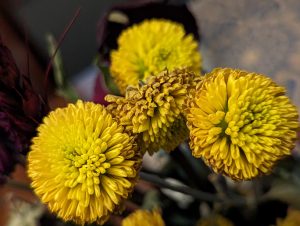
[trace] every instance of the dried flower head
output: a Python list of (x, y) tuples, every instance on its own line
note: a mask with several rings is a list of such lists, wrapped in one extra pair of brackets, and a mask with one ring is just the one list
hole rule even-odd
[(128, 85), (137, 85), (139, 80), (144, 81), (150, 76), (155, 76), (166, 68), (170, 71), (174, 70), (175, 68), (186, 67), (195, 72), (200, 72), (201, 66), (201, 57), (198, 48), (198, 44), (192, 34), (187, 35), (182, 25), (178, 23), (162, 19), (153, 19), (151, 20), (146, 20), (123, 31), (118, 40), (118, 49), (111, 52), (111, 74), (122, 94), (124, 94)]
[(202, 82), (197, 87), (194, 95), (189, 98), (187, 105), (187, 119), (190, 132), (190, 146), (195, 157), (203, 157), (206, 162), (215, 172), (222, 173), (236, 180), (251, 179), (261, 174), (269, 173), (276, 162), (286, 156), (291, 154), (291, 150), (294, 146), (296, 135), (296, 131), (299, 127), (297, 110), (285, 94), (285, 89), (277, 85), (269, 78), (263, 75), (244, 71), (227, 68), (222, 69), (220, 68), (214, 70), (206, 75)]
[(75, 105), (70, 104), (65, 108), (53, 110), (45, 119), (38, 129), (38, 136), (33, 139), (33, 144), (28, 158), (29, 164), (28, 173), (32, 180), (32, 185), (37, 195), (41, 198), (42, 202), (47, 203), (50, 210), (66, 221), (71, 220), (81, 224), (95, 222), (102, 224), (108, 219), (111, 213), (118, 211), (123, 200), (128, 197), (136, 182), (141, 161), (141, 157), (136, 151), (136, 145), (133, 139), (128, 134), (123, 132), (123, 127), (117, 124), (103, 106), (91, 103), (85, 103), (78, 101)]
[(288, 212), (288, 213), (285, 219), (277, 219), (276, 224), (276, 226), (299, 226), (300, 224), (300, 212), (299, 210), (291, 209)]
[(216, 214), (209, 217), (200, 219), (197, 223), (197, 226), (234, 226), (234, 225), (231, 221), (224, 217), (218, 214)]
[(182, 112), (183, 112), (183, 104), (186, 99), (189, 90), (194, 84), (195, 77), (200, 77), (185, 69), (179, 69), (172, 72), (165, 71), (156, 76), (149, 77), (145, 84), (141, 84), (135, 87), (128, 87), (125, 98), (111, 95), (106, 96), (106, 101), (112, 103), (108, 106), (108, 110), (116, 117), (120, 124), (125, 126), (127, 131), (138, 135), (140, 148), (143, 154), (146, 151), (152, 154), (161, 148), (167, 151), (171, 151), (183, 141), (187, 138), (188, 132)]
[(36, 128), (44, 115), (46, 114), (48, 107), (35, 92), (28, 77), (21, 74), (18, 69), (10, 51), (0, 40), (0, 135), (1, 139), (0, 148), (0, 180), (3, 175), (8, 175), (13, 169), (21, 154), (25, 155), (28, 151), (31, 139), (36, 133)]
[(122, 226), (138, 226), (142, 225), (147, 226), (165, 226), (165, 224), (161, 216), (160, 211), (156, 210), (150, 211), (141, 209), (134, 212), (125, 218), (122, 222)]

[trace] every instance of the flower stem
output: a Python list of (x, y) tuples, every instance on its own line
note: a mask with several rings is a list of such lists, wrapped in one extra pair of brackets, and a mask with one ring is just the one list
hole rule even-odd
[(159, 177), (159, 176), (144, 172), (140, 172), (140, 178), (145, 181), (150, 182), (160, 187), (169, 189), (192, 196), (196, 199), (203, 201), (212, 202), (221, 202), (225, 204), (232, 205), (245, 205), (246, 201), (245, 200), (241, 198), (229, 199), (222, 198), (214, 194), (205, 192), (185, 186), (171, 184), (163, 179)]
[(10, 188), (15, 188), (27, 191), (33, 192), (33, 191), (30, 185), (25, 183), (21, 182), (11, 179), (7, 179), (6, 183), (4, 184), (7, 186), (12, 187)]
[(52, 67), (53, 62), (55, 58), (55, 56), (59, 49), (67, 34), (77, 19), (81, 11), (81, 7), (79, 7), (76, 11), (73, 17), (69, 23), (60, 37), (57, 43), (56, 49), (53, 52), (52, 57), (51, 57), (46, 70), (45, 75), (44, 81), (45, 93), (44, 99), (47, 100), (48, 83), (48, 79), (50, 71)]

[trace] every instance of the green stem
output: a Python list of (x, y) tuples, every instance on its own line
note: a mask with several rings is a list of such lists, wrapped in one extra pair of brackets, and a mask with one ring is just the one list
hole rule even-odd
[(7, 179), (6, 183), (5, 184), (6, 186), (10, 186), (9, 187), (18, 189), (28, 191), (33, 192), (33, 191), (30, 185), (25, 183), (20, 182), (12, 179)]

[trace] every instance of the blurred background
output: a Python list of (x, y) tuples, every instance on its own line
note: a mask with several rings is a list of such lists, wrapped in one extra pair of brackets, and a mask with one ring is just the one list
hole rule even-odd
[[(266, 1), (256, 0), (249, 1), (245, 0), (194, 0), (188, 1), (178, 0), (176, 1), (169, 1), (177, 4), (186, 2), (193, 13), (197, 21), (201, 38), (200, 46), (204, 62), (204, 70), (208, 71), (216, 67), (230, 67), (244, 69), (265, 74), (271, 77), (277, 82), (287, 88), (288, 94), (299, 108), (300, 102), (300, 0), (270, 0)], [(11, 49), (19, 67), (24, 74), (29, 70), (37, 91), (42, 93), (42, 86), (38, 85), (43, 79), (49, 59), (48, 54), (48, 45), (46, 41), (46, 34), (51, 33), (58, 39), (63, 32), (66, 26), (70, 21), (78, 7), (81, 7), (81, 14), (68, 33), (60, 48), (66, 74), (82, 98), (88, 100), (92, 98), (92, 92), (98, 69), (92, 63), (96, 56), (98, 47), (97, 36), (98, 21), (113, 4), (128, 2), (124, 0), (113, 0), (107, 1), (91, 0), (87, 1), (81, 0), (22, 0), (0, 0), (0, 35), (4, 43)], [(16, 191), (11, 188), (5, 187), (0, 189), (0, 225), (6, 225), (8, 205), (2, 204), (10, 202), (10, 193)], [(14, 177), (23, 182), (28, 182), (23, 168), (18, 167)], [(17, 194), (24, 199), (34, 201), (34, 197), (18, 190)]]
[[(299, 105), (300, 90), (296, 88), (299, 84), (300, 60), (300, 3), (296, 0), (281, 1), (277, 0), (264, 1), (256, 0), (251, 1), (243, 0), (238, 1), (232, 0), (225, 1), (219, 0), (195, 0), (187, 1), (174, 0), (167, 2), (178, 3), (187, 2), (197, 21), (201, 38), (201, 49), (204, 61), (204, 69), (208, 71), (217, 66), (240, 68), (252, 71), (263, 73), (272, 77), (282, 85), (288, 87), (290, 97)], [(12, 0), (8, 1), (2, 0), (0, 15), (0, 30), (2, 38), (13, 51), (19, 64), (25, 64), (21, 67), (26, 69), (24, 49), (24, 32), (26, 33), (35, 57), (30, 60), (34, 71), (36, 66), (41, 67), (40, 71), (47, 63), (47, 49), (46, 34), (51, 32), (57, 39), (63, 32), (65, 27), (71, 19), (78, 7), (82, 8), (80, 16), (67, 35), (60, 49), (62, 53), (65, 69), (68, 75), (76, 82), (76, 78), (83, 73), (91, 73), (90, 66), (97, 52), (97, 25), (99, 20), (111, 5), (129, 1), (122, 0), (102, 1), (92, 0), (88, 1), (70, 0), (61, 1), (57, 0), (50, 1), (44, 0)], [(39, 74), (35, 71), (31, 74)], [(40, 64), (35, 66), (36, 61)]]

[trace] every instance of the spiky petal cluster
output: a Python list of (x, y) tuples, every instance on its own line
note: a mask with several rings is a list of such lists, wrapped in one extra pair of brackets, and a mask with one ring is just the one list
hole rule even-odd
[(234, 224), (228, 219), (218, 214), (216, 214), (209, 217), (200, 219), (197, 223), (197, 226), (234, 226)]
[(125, 218), (122, 222), (122, 226), (141, 226), (139, 225), (148, 226), (165, 226), (165, 224), (163, 220), (159, 211), (157, 210), (150, 211), (141, 209), (134, 212)]
[(199, 84), (193, 96), (190, 96), (187, 106), (187, 116), (188, 126), (190, 130), (190, 144), (194, 157), (203, 157), (207, 164), (216, 172), (222, 173), (236, 180), (250, 179), (262, 174), (269, 173), (276, 162), (286, 156), (291, 154), (291, 150), (294, 146), (294, 142), (296, 137), (296, 131), (299, 127), (298, 118), (298, 114), (296, 108), (285, 94), (285, 89), (277, 85), (269, 78), (263, 75), (244, 71), (227, 68), (222, 69), (220, 68), (214, 70), (206, 75), (202, 83)]
[(165, 71), (156, 76), (151, 76), (145, 83), (135, 87), (129, 87), (126, 92), (126, 97), (120, 97), (110, 95), (106, 96), (106, 100), (111, 103), (108, 107), (109, 111), (116, 117), (121, 124), (125, 126), (127, 131), (138, 135), (140, 143), (138, 144), (143, 154), (146, 151), (152, 154), (162, 148), (167, 151), (171, 151), (185, 139), (187, 138), (188, 132), (182, 112), (183, 112), (183, 104), (186, 99), (189, 90), (194, 84), (195, 77), (200, 77), (185, 69), (179, 69), (172, 72)]
[(193, 34), (186, 35), (183, 25), (168, 20), (160, 19), (153, 19), (151, 20), (146, 20), (123, 31), (118, 40), (118, 49), (111, 52), (111, 74), (122, 94), (124, 94), (128, 85), (137, 85), (139, 80), (145, 81), (148, 76), (153, 76), (158, 74), (165, 69), (171, 71), (176, 68), (187, 67), (192, 71), (196, 72), (200, 72), (201, 66), (201, 57), (198, 48), (198, 44), (192, 35)]
[(102, 224), (109, 218), (110, 214), (119, 210), (122, 200), (127, 197), (132, 190), (137, 178), (141, 160), (140, 156), (136, 151), (136, 145), (128, 134), (123, 132), (123, 127), (117, 124), (103, 106), (91, 103), (85, 103), (78, 101), (75, 105), (69, 104), (66, 108), (58, 109), (52, 112), (44, 119), (44, 123), (39, 126), (38, 131), (38, 136), (33, 139), (33, 144), (28, 159), (29, 164), (28, 173), (32, 180), (32, 186), (37, 195), (41, 198), (42, 202), (47, 203), (50, 210), (54, 212), (66, 221), (71, 220), (81, 224), (95, 222)]

